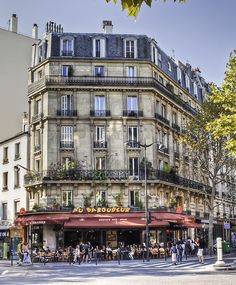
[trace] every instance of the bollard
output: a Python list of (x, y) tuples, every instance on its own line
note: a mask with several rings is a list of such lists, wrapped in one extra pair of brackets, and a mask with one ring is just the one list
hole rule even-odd
[(96, 267), (98, 262), (97, 254), (97, 250), (95, 250), (95, 255)]
[(13, 266), (13, 250), (10, 251), (10, 252), (11, 266)]
[(223, 261), (223, 257), (222, 242), (222, 238), (218, 237), (220, 238), (217, 238), (217, 260), (215, 264), (214, 265), (215, 267), (219, 267), (223, 266), (223, 267), (225, 266), (225, 262)]
[(120, 266), (120, 257), (121, 259), (120, 252), (120, 248), (118, 248), (117, 253), (117, 257), (118, 263)]

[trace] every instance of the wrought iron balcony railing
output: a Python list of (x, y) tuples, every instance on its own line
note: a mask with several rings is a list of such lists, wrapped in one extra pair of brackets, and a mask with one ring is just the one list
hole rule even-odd
[(57, 116), (69, 116), (67, 117), (77, 116), (77, 110), (73, 110), (67, 109), (69, 110), (57, 110)]
[(34, 122), (43, 118), (43, 113), (40, 113), (33, 115), (31, 120), (33, 121), (31, 122)]
[(110, 110), (90, 110), (90, 116), (95, 117), (109, 117), (110, 115)]
[(123, 112), (123, 116), (132, 117), (143, 117), (143, 111), (133, 110), (124, 110)]
[(94, 141), (93, 147), (95, 148), (102, 149), (107, 148), (107, 141)]
[(178, 124), (172, 123), (172, 128), (178, 132), (180, 132), (180, 126), (176, 125)]
[(157, 113), (155, 113), (155, 118), (168, 125), (170, 124), (169, 120), (167, 119), (161, 115)]
[(74, 148), (74, 142), (67, 142), (61, 141), (60, 143), (60, 147), (61, 149), (68, 148), (66, 149), (70, 148)]
[(140, 143), (138, 141), (134, 140), (129, 140), (126, 144), (128, 148), (140, 148)]
[[(34, 173), (30, 172), (25, 175), (25, 185), (30, 185), (41, 182), (42, 183), (48, 181), (61, 181), (74, 180), (78, 181), (83, 180), (83, 181), (104, 180), (118, 180), (126, 182), (129, 180), (130, 174), (130, 170), (95, 170), (73, 169), (69, 169), (60, 168)], [(174, 173), (168, 173), (163, 171), (152, 169), (147, 169), (147, 180), (149, 181), (160, 180), (165, 182), (175, 184), (187, 188), (193, 189), (210, 193), (211, 189), (210, 186), (179, 176)], [(144, 180), (144, 170), (140, 170), (138, 175), (136, 177), (135, 181)]]
[(39, 91), (44, 88), (52, 86), (102, 86), (106, 87), (111, 86), (125, 86), (129, 88), (132, 87), (138, 87), (153, 88), (164, 94), (168, 98), (183, 108), (188, 112), (194, 115), (196, 112), (196, 110), (178, 96), (171, 91), (167, 89), (164, 85), (154, 78), (152, 77), (135, 77), (130, 80), (130, 77), (121, 77), (117, 76), (115, 77), (105, 76), (101, 77), (91, 76), (77, 76), (65, 77), (58, 75), (53, 76), (46, 76), (38, 81), (34, 82), (29, 85), (28, 90), (29, 95)]

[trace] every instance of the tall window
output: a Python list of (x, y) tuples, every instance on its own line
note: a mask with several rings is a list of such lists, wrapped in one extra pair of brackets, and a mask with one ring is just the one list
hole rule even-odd
[(95, 166), (96, 170), (105, 170), (106, 168), (106, 158), (104, 157), (96, 157), (95, 160)]
[(158, 53), (158, 66), (161, 67), (162, 65), (162, 57), (160, 53)]
[(7, 203), (2, 203), (2, 218), (3, 220), (7, 220), (8, 215), (7, 214)]
[(95, 102), (94, 106), (95, 112), (95, 116), (105, 116), (106, 107), (105, 102), (105, 96), (103, 95), (99, 96), (95, 96)]
[(93, 56), (96, 57), (100, 58), (105, 57), (105, 39), (93, 39)]
[(135, 45), (135, 41), (133, 40), (126, 40), (125, 43), (125, 57), (128, 58), (135, 58), (136, 56)]
[(193, 85), (194, 89), (194, 94), (197, 98), (198, 92), (198, 90), (197, 85), (194, 81)]
[(134, 66), (128, 66), (127, 69), (127, 77), (132, 77), (130, 78), (136, 77), (136, 67)]
[(108, 206), (107, 205), (106, 192), (107, 191), (97, 191), (96, 194), (96, 198), (97, 206), (104, 207)]
[(41, 113), (41, 100), (36, 100), (34, 106), (34, 115), (40, 115)]
[(177, 68), (177, 79), (180, 85), (181, 83), (182, 85), (182, 73), (180, 68), (178, 66)]
[(156, 100), (156, 113), (159, 114), (160, 114), (160, 101)]
[(20, 171), (19, 167), (18, 167), (14, 169), (14, 187), (17, 188), (20, 186)]
[(190, 80), (188, 75), (185, 75), (186, 87), (188, 90), (189, 92), (190, 88)]
[(177, 121), (177, 114), (174, 110), (172, 113), (172, 122), (175, 124), (179, 123)]
[(139, 170), (139, 159), (136, 157), (130, 157), (129, 160), (129, 175), (133, 177), (138, 178)]
[(65, 95), (61, 96), (61, 114), (62, 116), (66, 116), (71, 115), (73, 107), (72, 108), (73, 100), (73, 95)]
[(14, 211), (15, 217), (18, 212), (19, 214), (20, 206), (20, 201), (14, 201)]
[(35, 170), (36, 172), (40, 172), (41, 168), (40, 163), (40, 159), (36, 159), (38, 160), (35, 160)]
[(73, 76), (73, 67), (70, 65), (62, 65), (61, 70), (61, 75), (64, 77), (69, 77)]
[(71, 126), (62, 126), (61, 129), (61, 147), (70, 148), (74, 147), (73, 146), (73, 127)]
[(62, 196), (62, 202), (63, 206), (71, 206), (72, 204), (72, 191), (63, 191)]
[(8, 190), (8, 172), (4, 172), (3, 175), (3, 190)]
[(161, 116), (165, 118), (167, 118), (167, 115), (166, 106), (162, 104), (161, 109)]
[(73, 45), (74, 43), (73, 39), (61, 39), (61, 55), (64, 56), (73, 56), (74, 49)]
[(128, 127), (128, 136), (129, 146), (133, 147), (137, 147), (138, 145), (137, 146), (138, 138), (138, 128), (135, 126), (130, 127), (132, 126)]
[(38, 128), (35, 132), (35, 147), (40, 147), (41, 143), (41, 138), (40, 131)]
[(15, 146), (15, 159), (19, 159), (20, 157), (20, 143), (16, 143)]
[(155, 62), (153, 63), (158, 64), (158, 51), (155, 45), (152, 45), (151, 48), (151, 52), (152, 62)]
[(172, 70), (172, 67), (170, 62), (168, 60), (168, 69), (171, 73)]
[(132, 207), (136, 207), (140, 206), (140, 195), (139, 191), (135, 190), (137, 191), (130, 191), (130, 206)]
[(105, 71), (104, 66), (95, 66), (94, 69), (94, 76), (99, 77), (103, 77), (105, 75)]
[(105, 130), (105, 126), (96, 126), (96, 132), (94, 146), (96, 148), (105, 148), (106, 146)]
[(132, 112), (136, 112), (137, 114), (138, 110), (138, 100), (137, 96), (128, 96), (127, 99), (127, 109), (129, 113)]
[(9, 162), (8, 161), (8, 147), (4, 147), (3, 150), (3, 163)]

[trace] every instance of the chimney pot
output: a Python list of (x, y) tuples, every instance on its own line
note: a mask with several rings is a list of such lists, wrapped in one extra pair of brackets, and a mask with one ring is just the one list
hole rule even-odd
[(12, 16), (10, 20), (10, 31), (16, 33), (17, 33), (18, 19), (16, 15), (17, 14), (12, 14)]
[(38, 39), (38, 28), (37, 24), (33, 24), (32, 33), (32, 38), (37, 39)]
[(105, 34), (112, 34), (113, 30), (113, 26), (112, 21), (108, 20), (104, 20), (103, 23), (103, 30)]

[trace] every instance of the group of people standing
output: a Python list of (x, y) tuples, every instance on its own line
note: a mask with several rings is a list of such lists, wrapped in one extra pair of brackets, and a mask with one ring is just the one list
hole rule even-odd
[(23, 241), (22, 242), (18, 244), (17, 249), (17, 254), (19, 258), (18, 262), (17, 263), (18, 265), (27, 264), (28, 264), (28, 265), (32, 263), (31, 260), (31, 258), (29, 252), (28, 243)]
[(189, 255), (190, 256), (194, 254), (197, 254), (199, 262), (202, 264), (204, 264), (204, 255), (205, 243), (203, 239), (199, 237), (194, 241), (193, 241), (189, 236), (186, 241), (178, 240), (177, 242), (172, 244), (171, 246), (170, 253), (171, 251), (172, 263), (174, 265), (183, 263), (182, 262), (182, 260), (185, 255), (186, 259)]

